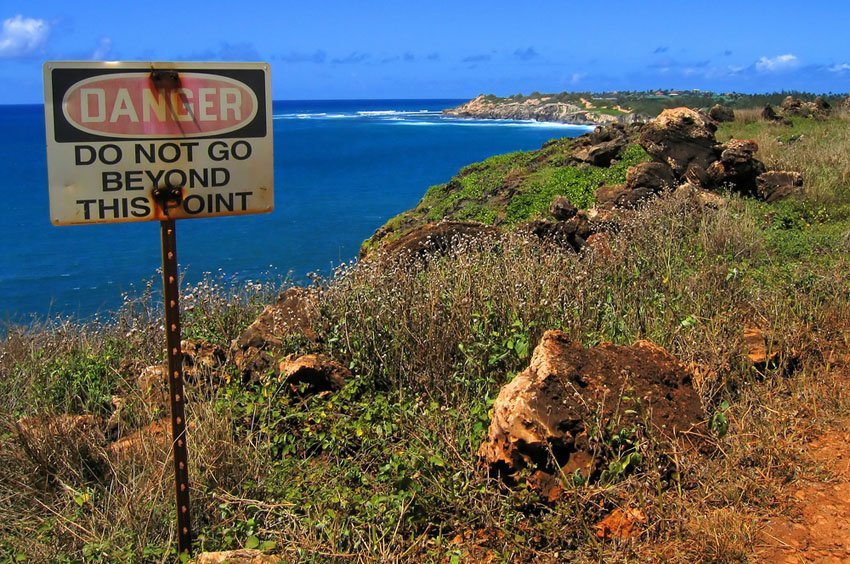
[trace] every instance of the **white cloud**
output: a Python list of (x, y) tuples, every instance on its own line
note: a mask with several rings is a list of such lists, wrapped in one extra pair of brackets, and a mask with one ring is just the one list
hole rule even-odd
[(107, 59), (111, 52), (113, 43), (111, 37), (102, 37), (97, 46), (93, 52), (91, 56), (91, 60), (103, 60)]
[(794, 54), (783, 54), (772, 58), (766, 57), (761, 57), (755, 64), (756, 69), (761, 72), (773, 72), (787, 70), (794, 68), (799, 65), (799, 60)]
[(19, 14), (13, 17), (4, 20), (0, 32), (0, 58), (14, 58), (32, 55), (41, 50), (45, 45), (51, 27), (45, 20), (25, 17)]
[(830, 67), (827, 69), (831, 72), (838, 73), (843, 73), (850, 70), (850, 64), (844, 63), (840, 63), (842, 64), (837, 64)]

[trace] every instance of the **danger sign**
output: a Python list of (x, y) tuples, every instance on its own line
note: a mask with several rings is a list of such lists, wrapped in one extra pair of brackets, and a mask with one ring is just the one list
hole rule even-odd
[(273, 205), (273, 169), (272, 124), (269, 65), (260, 63), (125, 63), (49, 62), (44, 65), (46, 128), (51, 221), (56, 225), (161, 220), (165, 215), (154, 195), (157, 190), (175, 190), (180, 196), (166, 214), (172, 219), (271, 212)]

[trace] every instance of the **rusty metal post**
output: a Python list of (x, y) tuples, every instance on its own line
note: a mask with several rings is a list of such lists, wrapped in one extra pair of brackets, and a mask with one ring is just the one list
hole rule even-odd
[(187, 443), (186, 439), (185, 400), (183, 378), (179, 300), (179, 278), (176, 248), (176, 237), (175, 220), (168, 218), (161, 221), (162, 265), (165, 312), (165, 326), (167, 346), (168, 370), (175, 479), (178, 538), (178, 552), (191, 556), (192, 550), (191, 544), (192, 534), (190, 512), (190, 504)]

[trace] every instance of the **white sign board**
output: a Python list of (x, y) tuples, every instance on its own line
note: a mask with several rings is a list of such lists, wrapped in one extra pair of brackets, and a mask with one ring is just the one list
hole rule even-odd
[(273, 169), (272, 108), (269, 65), (264, 63), (152, 63), (46, 62), (44, 68), (46, 136), (51, 221), (56, 225), (162, 220), (165, 214), (152, 194), (155, 189), (176, 188), (182, 190), (182, 202), (168, 210), (168, 218), (175, 219), (272, 212), (273, 206)]

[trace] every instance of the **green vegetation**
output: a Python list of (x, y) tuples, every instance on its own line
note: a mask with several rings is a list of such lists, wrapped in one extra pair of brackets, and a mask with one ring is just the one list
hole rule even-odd
[[(548, 208), (554, 196), (565, 196), (577, 207), (587, 209), (595, 203), (595, 191), (599, 186), (625, 183), (626, 170), (638, 163), (648, 160), (648, 156), (638, 144), (632, 144), (624, 149), (619, 160), (610, 167), (598, 167), (584, 164), (568, 165), (573, 139), (564, 138), (548, 142), (538, 151), (518, 152), (495, 156), (464, 168), (447, 183), (431, 187), (416, 207), (390, 220), (380, 231), (384, 242), (392, 240), (425, 223), (443, 219), (470, 220), (503, 227), (511, 227), (522, 222), (549, 216)], [(376, 243), (373, 239), (364, 243), (364, 249), (369, 249)]]
[[(731, 196), (726, 206), (709, 209), (680, 191), (644, 207), (609, 237), (609, 252), (576, 253), (544, 247), (509, 232), (471, 243), (465, 252), (431, 258), (429, 265), (362, 262), (314, 283), (320, 310), (316, 342), (293, 339), (283, 353), (324, 352), (351, 368), (355, 375), (339, 393), (299, 396), (273, 374), (244, 385), (230, 363), (215, 381), (197, 383), (187, 391), (191, 477), (198, 550), (257, 547), (294, 560), (497, 560), (534, 559), (594, 561), (741, 561), (753, 555), (758, 521), (784, 503), (783, 487), (797, 476), (815, 471), (800, 458), (802, 440), (848, 412), (850, 401), (840, 362), (850, 341), (850, 145), (848, 121), (842, 117), (820, 122), (799, 120), (791, 127), (741, 121), (721, 126), (720, 139), (743, 135), (757, 139), (768, 166), (801, 171), (807, 180), (802, 198), (771, 205)], [(596, 429), (590, 442), (607, 455), (603, 479), (589, 483), (578, 475), (562, 476), (565, 501), (550, 503), (523, 486), (509, 490), (482, 470), (476, 457), (499, 387), (524, 368), (543, 331), (557, 327), (584, 344), (648, 339), (703, 369), (694, 383), (703, 400), (711, 435), (704, 438), (707, 456), (684, 455), (628, 426)], [(173, 558), (173, 502), (167, 438), (146, 434), (134, 454), (115, 458), (102, 438), (59, 428), (25, 435), (11, 424), (0, 436), (0, 560), (161, 562)], [(160, 410), (136, 381), (142, 368), (163, 359), (158, 303), (149, 292), (131, 299), (109, 322), (46, 321), (29, 327), (10, 327), (0, 347), (0, 417), (9, 424), (26, 417), (88, 412), (106, 419), (111, 395), (124, 397), (122, 417), (131, 432), (159, 418)], [(612, 169), (562, 166), (572, 140), (557, 140), (534, 152), (504, 155), (467, 167), (448, 183), (431, 189), (417, 209), (394, 220), (393, 229), (446, 214), (508, 225), (544, 215), (553, 194), (566, 195), (579, 206), (589, 206), (598, 182), (620, 183), (627, 167), (647, 157), (632, 145)], [(227, 347), (281, 287), (278, 282), (245, 285), (210, 279), (186, 290), (186, 334)], [(651, 522), (638, 538), (626, 542), (598, 540), (592, 526), (614, 507), (639, 507)], [(755, 323), (774, 339), (781, 358), (776, 368), (758, 373), (742, 358), (742, 327)]]
[[(572, 104), (582, 108), (586, 107), (585, 100), (594, 107), (590, 111), (618, 115), (625, 113), (619, 107), (637, 114), (654, 117), (665, 109), (684, 106), (695, 108), (708, 108), (718, 103), (737, 109), (761, 108), (768, 104), (778, 107), (788, 94), (805, 101), (813, 101), (816, 94), (794, 91), (786, 91), (767, 94), (719, 93), (698, 90), (659, 90), (655, 91), (575, 92), (565, 92), (554, 94), (543, 94), (536, 92), (529, 95), (517, 94), (503, 98), (491, 94), (484, 97), (491, 102), (507, 101), (512, 102), (521, 102), (531, 99), (547, 98), (551, 101)], [(823, 97), (828, 103), (836, 104), (846, 98), (846, 94), (830, 94)]]

